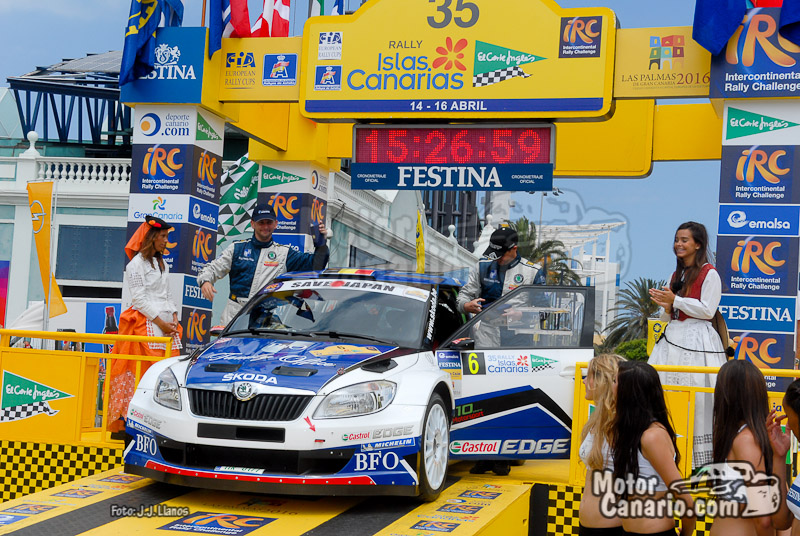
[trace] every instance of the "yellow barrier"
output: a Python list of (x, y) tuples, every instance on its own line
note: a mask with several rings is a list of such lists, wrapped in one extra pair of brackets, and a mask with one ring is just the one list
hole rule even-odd
[[(714, 392), (714, 388), (664, 385), (665, 396), (678, 440), (678, 449), (681, 455), (679, 468), (685, 477), (691, 473), (693, 439), (695, 395), (698, 392)], [(582, 371), (588, 367), (588, 363), (576, 363), (575, 374), (575, 382), (570, 459), (569, 485), (583, 487), (586, 468), (580, 460), (578, 453), (581, 441), (581, 432), (588, 418), (590, 404), (585, 398), (585, 388)], [(708, 373), (716, 375), (719, 371), (719, 367), (670, 366), (660, 365), (653, 367), (660, 372)], [(763, 374), (771, 376), (800, 378), (800, 370), (759, 369)], [(783, 392), (768, 391), (770, 407), (782, 411)], [(790, 455), (797, 451), (797, 444), (794, 440)], [(797, 468), (793, 466), (793, 476), (796, 476)]]
[[(142, 362), (155, 362), (170, 356), (172, 349), (172, 337), (149, 337), (113, 334), (89, 334), (66, 332), (49, 332), (0, 329), (0, 369), (2, 373), (2, 394), (0, 398), (0, 440), (27, 441), (33, 442), (83, 444), (104, 447), (119, 447), (121, 442), (110, 438), (107, 427), (109, 392), (109, 381), (103, 381), (102, 402), (99, 408), (97, 403), (99, 379), (100, 359), (136, 360), (135, 383), (140, 381)], [(12, 337), (85, 343), (114, 344), (121, 341), (165, 344), (164, 356), (159, 357), (109, 354), (80, 351), (15, 348), (10, 345)], [(100, 408), (102, 413), (101, 425), (96, 427), (96, 415)]]

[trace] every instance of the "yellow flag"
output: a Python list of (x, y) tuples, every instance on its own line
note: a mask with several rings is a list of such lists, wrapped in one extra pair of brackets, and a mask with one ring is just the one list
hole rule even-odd
[(416, 271), (418, 273), (424, 273), (425, 269), (425, 260), (424, 237), (422, 218), (421, 211), (418, 210), (416, 232), (416, 264), (417, 262)]
[(661, 337), (669, 321), (663, 321), (655, 319), (648, 319), (647, 340), (647, 352), (648, 356), (651, 355), (654, 345)]
[(35, 182), (27, 185), (35, 241), (45, 300), (50, 296), (51, 300), (49, 317), (52, 318), (68, 311), (54, 277), (50, 272), (50, 245), (52, 198), (53, 182)]

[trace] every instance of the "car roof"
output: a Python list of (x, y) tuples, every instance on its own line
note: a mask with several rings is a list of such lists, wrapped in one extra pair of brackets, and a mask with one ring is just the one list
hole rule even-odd
[(432, 274), (423, 274), (411, 272), (354, 268), (330, 268), (323, 271), (288, 272), (276, 277), (274, 281), (283, 281), (295, 279), (323, 279), (328, 278), (382, 281), (400, 283), (412, 283), (434, 285), (443, 285), (460, 287), (464, 284), (462, 280), (448, 276)]

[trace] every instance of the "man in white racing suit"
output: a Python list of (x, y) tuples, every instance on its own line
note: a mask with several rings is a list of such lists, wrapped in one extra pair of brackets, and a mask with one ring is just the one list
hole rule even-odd
[(275, 277), (289, 271), (323, 270), (328, 263), (329, 253), (326, 243), (326, 229), (324, 223), (320, 223), (314, 234), (315, 251), (311, 253), (302, 253), (286, 245), (275, 243), (271, 236), (277, 227), (277, 219), (272, 207), (267, 204), (257, 204), (254, 209), (251, 220), (254, 236), (248, 240), (237, 241), (223, 251), (219, 257), (205, 265), (198, 275), (197, 280), (204, 298), (212, 301), (216, 292), (213, 283), (230, 274), (230, 292), (228, 301), (222, 315), (220, 323), (226, 325), (239, 311), (249, 299)]
[[(484, 253), (485, 258), (480, 260), (475, 268), (470, 271), (468, 282), (458, 293), (457, 304), (459, 312), (476, 314), (482, 311), (484, 305), (488, 305), (521, 285), (544, 284), (544, 271), (518, 255), (518, 234), (512, 228), (504, 227), (492, 232), (489, 246)], [(473, 328), (472, 337), (475, 341), (476, 348), (497, 349), (501, 348), (501, 329), (504, 324), (505, 316), (499, 315), (489, 319), (483, 320)], [(510, 462), (502, 460), (478, 460), (470, 471), (474, 474), (482, 474), (490, 470), (501, 476), (510, 474)]]

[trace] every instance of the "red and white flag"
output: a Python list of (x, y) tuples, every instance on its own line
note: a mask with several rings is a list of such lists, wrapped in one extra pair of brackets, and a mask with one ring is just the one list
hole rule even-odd
[(256, 37), (288, 37), (289, 33), (290, 0), (264, 0), (264, 7), (263, 12), (258, 18), (251, 31), (251, 36)]
[(251, 36), (250, 25), (250, 19), (247, 0), (230, 0), (227, 2), (223, 0), (223, 19), (224, 27), (222, 37), (227, 37), (242, 38)]

